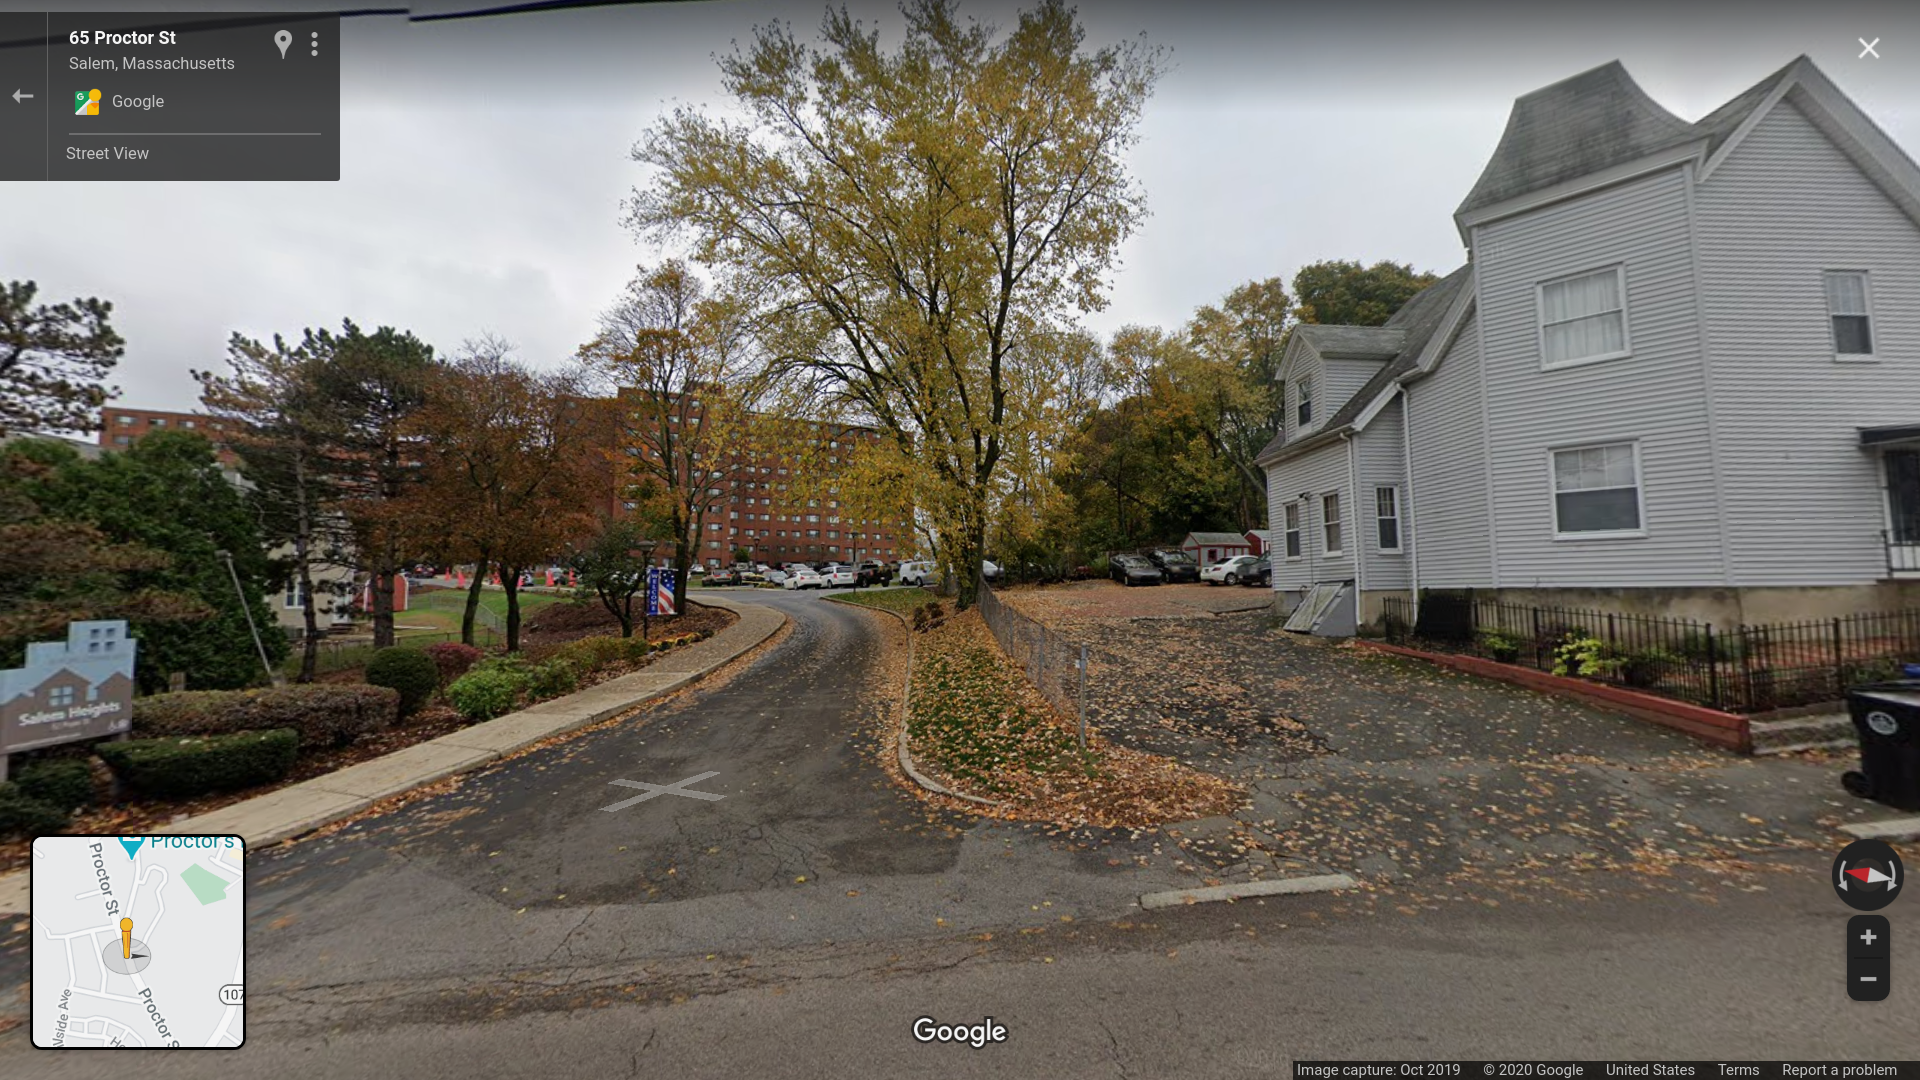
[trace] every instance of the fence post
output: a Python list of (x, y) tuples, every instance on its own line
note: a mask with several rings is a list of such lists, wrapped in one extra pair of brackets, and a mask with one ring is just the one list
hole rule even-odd
[(1709, 698), (1713, 707), (1717, 709), (1723, 707), (1720, 695), (1718, 672), (1718, 659), (1713, 634), (1713, 627), (1711, 622), (1704, 624), (1705, 645), (1709, 678)]
[(1846, 692), (1841, 622), (1840, 617), (1834, 617), (1832, 621), (1832, 639), (1835, 679), (1835, 688), (1838, 694), (1842, 694)]
[(1536, 607), (1530, 607), (1532, 631), (1531, 635), (1535, 660), (1534, 666), (1537, 670), (1542, 668), (1543, 660), (1540, 623), (1540, 609)]
[(1088, 647), (1083, 644), (1080, 649), (1079, 664), (1078, 725), (1078, 737), (1079, 747), (1084, 750), (1086, 746), (1086, 723), (1087, 701), (1086, 687), (1088, 660)]

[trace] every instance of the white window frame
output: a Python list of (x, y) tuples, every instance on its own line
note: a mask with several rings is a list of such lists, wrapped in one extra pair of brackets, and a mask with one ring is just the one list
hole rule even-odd
[(48, 707), (53, 708), (70, 708), (78, 702), (77, 688), (70, 685), (60, 685), (50, 689), (48, 693)]
[(1296, 429), (1302, 431), (1310, 429), (1314, 423), (1313, 397), (1313, 378), (1311, 371), (1295, 379), (1294, 419)]
[[(1535, 300), (1536, 344), (1542, 371), (1559, 370), (1630, 357), (1633, 350), (1632, 346), (1627, 286), (1624, 262), (1541, 280), (1535, 284)], [(1544, 317), (1544, 294), (1548, 286), (1601, 275), (1608, 272), (1616, 274), (1623, 347), (1617, 351), (1557, 361), (1547, 360), (1546, 335), (1547, 324)]]
[(294, 610), (303, 609), (304, 590), (300, 581), (296, 577), (287, 585), (282, 594), (283, 609)]
[[(1329, 557), (1344, 556), (1344, 522), (1340, 505), (1340, 491), (1322, 492), (1320, 496), (1322, 517), (1322, 538), (1323, 554)], [(1340, 547), (1333, 547), (1328, 544), (1330, 528), (1338, 531)], [(1329, 513), (1329, 500), (1332, 500), (1333, 512)]]
[[(1578, 542), (1644, 538), (1648, 535), (1645, 501), (1645, 482), (1640, 439), (1615, 439), (1549, 447), (1546, 456), (1547, 483), (1554, 540)], [(1557, 475), (1555, 467), (1555, 456), (1559, 453), (1619, 446), (1631, 447), (1633, 460), (1638, 528), (1626, 530), (1563, 532), (1559, 524)]]
[[(1384, 554), (1404, 554), (1404, 520), (1401, 510), (1402, 502), (1397, 485), (1378, 485), (1374, 488), (1376, 525), (1375, 538), (1377, 552)], [(1391, 519), (1394, 523), (1395, 544), (1390, 547), (1379, 542), (1380, 530), (1380, 522)], [(1393, 513), (1389, 515), (1380, 514), (1380, 496), (1382, 492), (1390, 493)]]
[[(1282, 555), (1283, 561), (1298, 562), (1303, 560), (1305, 550), (1302, 523), (1304, 515), (1304, 503), (1298, 499), (1283, 504)], [(1298, 551), (1298, 554), (1290, 554), (1289, 551)]]
[[(1826, 308), (1827, 333), (1833, 347), (1833, 360), (1842, 363), (1871, 363), (1880, 360), (1877, 352), (1878, 336), (1874, 307), (1871, 274), (1865, 270), (1842, 270), (1828, 269), (1822, 271), (1820, 284), (1823, 304)], [(1861, 316), (1866, 318), (1870, 351), (1863, 353), (1841, 353), (1834, 332), (1833, 319), (1843, 316)], [(1837, 276), (1852, 276), (1860, 278), (1865, 311), (1860, 313), (1840, 313), (1833, 310), (1831, 295), (1827, 287), (1829, 279)]]

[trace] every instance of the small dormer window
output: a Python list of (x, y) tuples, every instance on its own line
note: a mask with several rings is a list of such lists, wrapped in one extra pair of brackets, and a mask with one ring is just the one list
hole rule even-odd
[(1298, 425), (1303, 428), (1310, 424), (1312, 419), (1312, 386), (1310, 376), (1297, 379), (1295, 388), (1297, 419)]

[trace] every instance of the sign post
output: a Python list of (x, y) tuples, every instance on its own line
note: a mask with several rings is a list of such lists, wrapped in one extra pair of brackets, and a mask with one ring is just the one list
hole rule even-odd
[(123, 736), (131, 730), (136, 643), (123, 620), (71, 622), (66, 641), (30, 643), (24, 667), (0, 671), (0, 781), (7, 778), (9, 754), (67, 742)]

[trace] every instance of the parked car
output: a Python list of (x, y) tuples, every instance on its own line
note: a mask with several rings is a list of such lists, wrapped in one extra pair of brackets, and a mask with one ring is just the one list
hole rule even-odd
[(904, 585), (923, 586), (932, 578), (938, 575), (937, 565), (931, 561), (908, 561), (900, 563), (899, 579)]
[(1253, 555), (1239, 555), (1223, 559), (1201, 570), (1201, 580), (1211, 584), (1238, 584), (1250, 565), (1258, 561)]
[(982, 577), (989, 582), (998, 582), (1002, 575), (1002, 567), (990, 560), (983, 560), (982, 567)]
[(766, 577), (760, 569), (745, 565), (736, 565), (732, 570), (738, 582), (744, 584), (757, 584), (765, 581)]
[(1164, 548), (1148, 551), (1144, 556), (1160, 571), (1167, 582), (1195, 582), (1200, 580), (1200, 567), (1194, 558), (1185, 550), (1177, 548)]
[(1244, 586), (1263, 586), (1270, 587), (1272, 572), (1270, 558), (1266, 556), (1256, 557), (1254, 563), (1241, 573), (1240, 584)]
[(788, 575), (787, 570), (775, 568), (767, 570), (763, 576), (767, 582), (776, 585), (784, 585)]
[(734, 571), (728, 568), (716, 568), (706, 573), (704, 577), (704, 583), (707, 587), (736, 585), (740, 583), (740, 577)]
[(871, 560), (860, 562), (856, 570), (856, 587), (885, 586), (891, 582), (893, 575), (892, 569), (882, 562)]
[(793, 590), (824, 587), (824, 581), (819, 573), (807, 567), (800, 567), (792, 570), (787, 575), (783, 585), (784, 589)]
[(836, 564), (823, 569), (818, 573), (824, 583), (822, 587), (851, 587), (857, 585), (857, 574), (852, 567)]
[(1160, 584), (1165, 580), (1162, 571), (1147, 559), (1140, 555), (1114, 555), (1110, 559), (1110, 570), (1115, 580), (1126, 586)]

